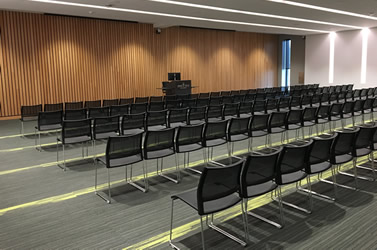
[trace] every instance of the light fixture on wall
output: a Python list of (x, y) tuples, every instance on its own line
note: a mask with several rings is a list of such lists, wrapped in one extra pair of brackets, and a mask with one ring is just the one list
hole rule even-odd
[(336, 26), (355, 29), (359, 29), (363, 28), (359, 26), (349, 25), (337, 23), (321, 21), (309, 19), (300, 18), (285, 16), (271, 14), (255, 12), (226, 8), (206, 5), (190, 3), (177, 1), (167, 0), (147, 0), (149, 1), (162, 3), (182, 6), (196, 8), (212, 10), (224, 12), (234, 13), (254, 16), (258, 16), (271, 18), (288, 20), (295, 21), (311, 23), (327, 25)]
[(361, 84), (365, 84), (366, 82), (367, 68), (368, 42), (369, 30), (368, 28), (364, 28), (361, 32), (362, 32), (362, 48), (361, 67), (361, 75), (360, 82)]
[(316, 29), (312, 29), (293, 27), (289, 26), (271, 25), (266, 24), (245, 22), (217, 19), (199, 17), (182, 15), (173, 14), (157, 12), (139, 10), (122, 8), (102, 6), (100, 5), (87, 4), (71, 2), (64, 1), (48, 0), (30, 0), (28, 1), (50, 4), (54, 4), (59, 5), (81, 7), (86, 8), (97, 9), (101, 9), (111, 11), (115, 11), (131, 13), (138, 14), (152, 15), (159, 16), (176, 18), (192, 20), (203, 21), (218, 23), (222, 23), (239, 25), (250, 26), (271, 28), (291, 30), (312, 32), (315, 33), (327, 33), (330, 31)]
[(335, 32), (331, 32), (329, 35), (330, 43), (329, 60), (329, 84), (333, 84), (334, 82), (334, 66), (335, 46), (335, 42), (336, 34)]

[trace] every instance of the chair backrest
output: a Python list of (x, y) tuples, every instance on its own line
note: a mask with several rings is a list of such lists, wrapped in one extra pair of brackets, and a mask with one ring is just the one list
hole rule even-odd
[(359, 89), (355, 89), (353, 92), (353, 98), (356, 99), (360, 99), (361, 97), (361, 90)]
[(119, 99), (104, 99), (102, 103), (103, 108), (104, 107), (118, 105), (119, 103)]
[(178, 127), (177, 133), (175, 141), (176, 145), (176, 149), (179, 154), (180, 151), (180, 147), (185, 145), (198, 144), (202, 145), (203, 137), (204, 122), (200, 124), (183, 126)]
[(367, 95), (368, 97), (372, 97), (374, 92), (374, 88), (368, 88), (368, 92)]
[(44, 129), (43, 128), (43, 126), (53, 125), (62, 124), (63, 115), (63, 111), (61, 110), (59, 111), (53, 111), (39, 112), (38, 117), (38, 130)]
[(253, 135), (253, 132), (256, 131), (267, 130), (268, 128), (268, 123), (270, 119), (270, 115), (268, 114), (263, 114), (259, 115), (253, 115), (251, 119), (250, 126), (251, 135)]
[(276, 99), (267, 99), (266, 104), (266, 110), (269, 111), (276, 110), (277, 112), (278, 108), (278, 100)]
[(93, 135), (94, 139), (97, 139), (97, 135), (100, 134), (106, 133), (115, 132), (119, 134), (119, 123), (120, 117), (118, 116), (112, 116), (110, 117), (95, 118), (94, 120), (93, 127)]
[(198, 98), (196, 101), (196, 106), (208, 106), (210, 103), (210, 99), (208, 98)]
[(183, 101), (182, 99), (181, 107), (183, 108), (187, 108), (196, 107), (196, 99), (184, 99)]
[(228, 120), (222, 120), (224, 121), (214, 122), (207, 122), (204, 127), (203, 138), (203, 146), (207, 147), (207, 142), (211, 140), (222, 139), (227, 140), (227, 128)]
[(131, 104), (134, 103), (134, 98), (121, 98), (119, 101), (119, 105)]
[[(359, 149), (365, 148), (369, 148), (372, 149), (373, 147), (373, 139), (375, 132), (376, 134), (377, 124), (364, 124), (360, 126), (359, 125), (360, 130), (357, 134), (355, 140), (354, 150)], [(356, 153), (355, 150), (354, 153)]]
[(205, 106), (201, 107), (193, 107), (189, 109), (188, 118), (188, 122), (190, 123), (192, 121), (199, 120), (203, 121), (205, 120), (207, 107)]
[(241, 102), (239, 108), (239, 114), (252, 114), (253, 112), (253, 106), (254, 102), (252, 101), (243, 101), (245, 102)]
[(110, 107), (98, 107), (94, 108), (89, 108), (88, 114), (88, 118), (92, 118), (91, 119), (103, 117), (108, 117), (110, 112)]
[(348, 154), (352, 154), (352, 153), (354, 149), (355, 139), (357, 135), (361, 128), (357, 128), (353, 130), (349, 130), (337, 131), (338, 135), (335, 139), (331, 149), (331, 162), (334, 163), (336, 162), (336, 156), (338, 156)]
[(150, 102), (149, 105), (148, 110), (151, 111), (159, 111), (164, 110), (165, 106), (165, 103), (162, 101), (152, 101), (154, 102)]
[(222, 101), (223, 97), (221, 96), (214, 96), (216, 97), (211, 96), (210, 99), (210, 105), (221, 105), (222, 103)]
[(144, 156), (147, 160), (148, 158), (148, 152), (167, 149), (172, 149), (175, 153), (174, 140), (175, 132), (175, 128), (167, 128), (167, 129), (152, 131), (147, 131), (145, 135), (144, 144), (143, 151), (144, 149)]
[(231, 90), (230, 93), (231, 96), (239, 95), (240, 94), (240, 90)]
[(343, 105), (342, 109), (342, 113), (345, 114), (349, 114), (353, 113), (355, 102), (356, 101), (346, 101)]
[(73, 109), (71, 110), (65, 110), (64, 116), (64, 120), (82, 120), (87, 118), (87, 109)]
[(361, 100), (357, 100), (354, 102), (354, 106), (352, 111), (353, 113), (354, 116), (355, 114), (355, 112), (362, 112), (364, 109), (364, 103), (367, 101), (363, 99), (359, 99)]
[(288, 109), (290, 105), (291, 98), (289, 97), (281, 97), (278, 102), (277, 109), (279, 111), (281, 111), (281, 109)]
[(243, 95), (247, 95), (249, 92), (249, 90), (240, 90), (240, 94)]
[(310, 171), (309, 166), (309, 162), (310, 152), (312, 145), (313, 141), (309, 139), (309, 142), (305, 144), (299, 146), (295, 146), (285, 145), (280, 155), (279, 160), (278, 166), (276, 174), (276, 183), (279, 185), (284, 184), (282, 180), (282, 175), (297, 172), (303, 170)]
[(319, 119), (327, 119), (329, 117), (330, 111), (331, 106), (329, 105), (320, 105), (317, 110), (316, 118)]
[(181, 100), (179, 99), (177, 100), (166, 100), (165, 103), (165, 108), (170, 110), (171, 109), (179, 109), (181, 106)]
[(210, 96), (210, 94), (208, 93), (199, 93), (198, 98), (209, 98)]
[(286, 129), (288, 129), (289, 124), (301, 124), (302, 120), (303, 109), (298, 109), (296, 110), (289, 110), (287, 115), (286, 118), (287, 119), (286, 124)]
[(91, 119), (82, 119), (84, 120), (68, 121), (63, 121), (62, 126), (62, 133), (61, 135), (62, 143), (65, 144), (65, 139), (68, 138), (73, 138), (77, 137), (86, 136), (90, 137), (91, 140), (92, 138)]
[(162, 110), (160, 111), (151, 111), (147, 112), (146, 121), (146, 127), (161, 125), (163, 126), (167, 126), (167, 115), (168, 111), (166, 110)]
[(225, 103), (223, 107), (223, 115), (222, 113), (223, 119), (227, 116), (238, 117), (239, 117), (239, 110), (240, 104), (238, 103)]
[(249, 93), (245, 95), (244, 101), (246, 102), (255, 101), (256, 97), (256, 94), (254, 93)]
[(361, 88), (360, 97), (361, 98), (362, 98), (366, 97), (368, 93), (368, 89), (367, 88), (363, 88), (362, 90)]
[(332, 92), (329, 97), (329, 102), (337, 102), (338, 101), (338, 97), (339, 93), (335, 92)]
[(301, 96), (291, 96), (290, 109), (295, 108), (299, 108), (301, 104)]
[(149, 101), (149, 97), (135, 97), (135, 99), (134, 103), (148, 103)]
[(210, 97), (219, 97), (220, 96), (220, 92), (210, 92)]
[(364, 111), (371, 110), (373, 107), (374, 98), (367, 98), (364, 103), (362, 108)]
[(84, 106), (84, 108), (94, 108), (101, 107), (101, 100), (95, 100), (93, 101), (85, 101)]
[(248, 134), (250, 130), (250, 123), (251, 117), (244, 117), (242, 118), (232, 118), (230, 119), (227, 133), (228, 137), (228, 141), (231, 141), (231, 136), (233, 135)]
[(38, 117), (38, 113), (41, 112), (42, 112), (42, 106), (40, 103), (39, 105), (23, 106), (21, 106), (21, 120), (24, 120), (24, 118), (31, 117)]
[[(142, 149), (142, 143), (143, 133), (138, 133), (138, 134), (123, 136), (118, 136), (114, 137), (112, 136), (108, 138), (106, 149), (106, 167), (109, 168), (114, 167), (111, 165), (111, 161), (128, 157), (136, 156), (140, 162), (143, 160)], [(136, 161), (132, 163), (136, 163)]]
[(244, 163), (244, 159), (240, 161), (225, 167), (206, 167), (204, 168), (200, 178), (197, 190), (197, 194), (198, 214), (201, 215), (205, 214), (205, 203), (217, 200), (239, 192), (240, 190), (240, 174)]
[(335, 116), (340, 115), (342, 111), (343, 105), (342, 103), (335, 103), (331, 104), (331, 106), (329, 115), (331, 116)]
[(249, 154), (247, 158), (241, 173), (240, 184), (241, 182), (241, 197), (248, 198), (248, 187), (251, 186), (265, 183), (274, 180), (279, 161), (279, 156), (283, 148), (280, 149), (268, 154), (264, 154), (262, 155), (254, 153)]
[(110, 116), (114, 116), (117, 115), (122, 116), (129, 113), (129, 109), (130, 105), (128, 104), (124, 104), (122, 105), (116, 105), (110, 106)]
[(72, 110), (83, 109), (84, 106), (82, 101), (80, 102), (66, 102), (65, 105), (65, 110)]
[(288, 113), (286, 112), (272, 112), (270, 118), (268, 122), (268, 130), (270, 133), (272, 128), (281, 127), (286, 127), (286, 118)]
[(143, 113), (147, 112), (148, 105), (149, 104), (145, 102), (143, 103), (132, 103), (130, 107), (130, 113), (133, 114)]
[(121, 128), (123, 136), (127, 130), (140, 129), (141, 129), (145, 131), (145, 127), (146, 113), (140, 113), (138, 114), (127, 114), (122, 117), (122, 123)]
[(262, 113), (267, 113), (266, 106), (266, 101), (264, 100), (255, 100), (254, 102), (253, 109), (253, 113), (259, 112)]
[(163, 102), (163, 96), (150, 96), (149, 101), (150, 102)]
[(230, 96), (231, 92), (229, 91), (221, 91), (220, 95), (223, 96)]
[(46, 104), (44, 105), (44, 109), (45, 113), (47, 110), (47, 112), (52, 111), (59, 111), (63, 110), (63, 103), (56, 103), (54, 104)]
[(237, 94), (238, 95), (233, 95), (233, 99), (232, 102), (235, 103), (240, 103), (244, 101), (245, 97), (245, 95)]
[(168, 115), (168, 127), (171, 127), (171, 124), (176, 123), (186, 123), (187, 125), (188, 119), (188, 108), (182, 108), (180, 109), (170, 109)]
[(191, 94), (189, 99), (195, 99), (199, 98), (199, 93), (193, 93), (195, 94)]
[(312, 101), (312, 96), (308, 95), (303, 95), (305, 96), (302, 96), (300, 104), (300, 107), (303, 108), (304, 106), (308, 106), (311, 105)]
[(306, 107), (303, 112), (303, 116), (302, 120), (303, 122), (308, 121), (312, 121), (314, 122), (316, 120), (317, 116), (316, 117), (317, 113), (317, 107)]
[(206, 121), (211, 118), (222, 118), (223, 112), (223, 106), (221, 105), (210, 105), (212, 106), (208, 106), (206, 112)]
[(312, 138), (313, 142), (312, 147), (310, 153), (310, 157), (309, 161), (310, 165), (322, 163), (330, 160), (331, 150), (332, 145), (335, 139), (338, 135), (339, 134), (335, 133), (331, 135), (321, 135), (320, 137), (316, 137)]

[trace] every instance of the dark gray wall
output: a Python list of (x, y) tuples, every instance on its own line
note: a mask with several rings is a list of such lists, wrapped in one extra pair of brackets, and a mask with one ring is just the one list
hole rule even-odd
[(278, 54), (278, 86), (282, 85), (281, 84), (281, 80), (282, 58), (282, 41), (287, 39), (291, 39), (291, 70), (290, 83), (291, 85), (295, 85), (299, 84), (299, 77), (300, 73), (304, 75), (305, 69), (305, 39), (301, 36), (284, 35), (280, 35), (279, 37)]

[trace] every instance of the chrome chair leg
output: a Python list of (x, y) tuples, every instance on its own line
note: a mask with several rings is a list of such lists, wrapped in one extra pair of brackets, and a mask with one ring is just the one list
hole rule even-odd
[(201, 230), (202, 244), (202, 249), (205, 250), (205, 245), (204, 234), (203, 221), (202, 216), (200, 216)]
[(173, 244), (173, 238), (172, 240), (173, 230), (173, 211), (174, 203), (174, 199), (172, 199), (171, 208), (171, 214), (170, 229), (169, 241), (169, 245), (174, 249), (180, 250), (179, 249), (179, 248)]

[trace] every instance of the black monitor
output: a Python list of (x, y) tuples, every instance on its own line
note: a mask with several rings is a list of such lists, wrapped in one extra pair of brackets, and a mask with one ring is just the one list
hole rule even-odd
[(176, 73), (168, 73), (168, 80), (170, 81), (177, 80), (181, 80), (181, 77), (179, 72), (174, 72)]

